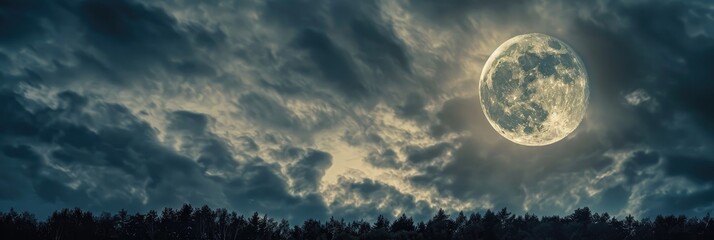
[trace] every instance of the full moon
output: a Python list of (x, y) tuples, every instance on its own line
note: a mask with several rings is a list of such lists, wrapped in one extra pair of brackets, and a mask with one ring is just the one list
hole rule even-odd
[(589, 94), (588, 77), (584, 65), (572, 48), (560, 40), (544, 34), (532, 33), (514, 37), (501, 44), (489, 57), (481, 73), (479, 87), (481, 106), (490, 124), (499, 134), (513, 142), (529, 146), (541, 146), (551, 144), (563, 139), (575, 130), (583, 118), (586, 110)]

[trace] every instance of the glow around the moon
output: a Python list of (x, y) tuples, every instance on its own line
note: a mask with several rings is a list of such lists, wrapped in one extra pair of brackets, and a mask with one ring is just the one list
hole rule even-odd
[(481, 105), (489, 122), (499, 134), (516, 143), (531, 146), (547, 145), (561, 140), (571, 133), (580, 123), (586, 111), (589, 92), (587, 72), (581, 60), (571, 48), (562, 41), (544, 34), (533, 33), (516, 36), (508, 40), (498, 47), (487, 61), (481, 74), (479, 88)]

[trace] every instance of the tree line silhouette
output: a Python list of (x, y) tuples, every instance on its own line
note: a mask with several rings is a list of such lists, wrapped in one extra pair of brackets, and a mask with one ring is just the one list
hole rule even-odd
[(374, 223), (361, 220), (348, 222), (332, 217), (326, 221), (309, 219), (298, 225), (291, 225), (286, 219), (278, 220), (256, 213), (249, 216), (244, 216), (222, 208), (213, 210), (207, 206), (196, 208), (186, 204), (178, 209), (166, 208), (160, 213), (152, 210), (147, 213), (130, 214), (124, 209), (115, 214), (103, 213), (96, 215), (78, 208), (56, 211), (44, 221), (37, 221), (33, 215), (26, 212), (18, 213), (12, 209), (8, 212), (0, 212), (0, 239), (50, 239), (54, 240), (69, 239), (149, 239), (153, 240), (172, 239), (201, 239), (220, 240), (253, 239), (709, 239), (714, 239), (714, 220), (708, 214), (702, 218), (688, 218), (684, 216), (658, 216), (652, 220), (648, 218), (637, 220), (630, 215), (621, 220), (604, 213), (592, 213), (589, 208), (582, 208), (565, 217), (553, 216), (538, 217), (532, 214), (514, 215), (505, 208), (497, 212), (473, 213), (467, 216), (462, 212), (454, 216), (449, 216), (442, 210), (425, 222), (417, 222), (403, 214), (392, 222), (381, 214)]

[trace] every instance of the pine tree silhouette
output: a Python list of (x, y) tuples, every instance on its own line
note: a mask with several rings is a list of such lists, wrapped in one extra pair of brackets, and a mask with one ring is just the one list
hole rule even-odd
[(7, 212), (0, 212), (0, 239), (57, 239), (147, 239), (151, 240), (186, 239), (230, 240), (245, 239), (280, 239), (284, 240), (325, 239), (533, 239), (714, 239), (714, 219), (708, 214), (702, 218), (681, 216), (658, 216), (651, 220), (646, 218), (638, 220), (631, 216), (619, 219), (606, 213), (592, 213), (589, 208), (579, 208), (566, 217), (552, 216), (538, 217), (532, 214), (514, 215), (504, 208), (497, 212), (488, 210), (483, 213), (472, 213), (467, 216), (462, 211), (452, 217), (441, 209), (430, 219), (425, 222), (416, 222), (405, 214), (401, 214), (392, 223), (385, 215), (379, 215), (373, 223), (362, 220), (348, 222), (332, 217), (324, 223), (318, 219), (309, 219), (298, 225), (291, 225), (285, 218), (279, 221), (256, 212), (247, 217), (225, 209), (212, 209), (207, 206), (195, 208), (187, 203), (177, 210), (166, 208), (159, 213), (152, 210), (145, 213), (130, 213), (124, 209), (114, 214), (106, 213), (95, 214), (79, 209), (62, 209), (53, 213), (44, 221), (37, 221), (33, 215), (26, 212), (19, 213), (12, 209)]

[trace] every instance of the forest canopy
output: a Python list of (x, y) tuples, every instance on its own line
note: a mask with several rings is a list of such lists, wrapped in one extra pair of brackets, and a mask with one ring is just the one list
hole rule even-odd
[(312, 219), (293, 224), (284, 219), (278, 220), (256, 212), (247, 216), (221, 208), (214, 210), (207, 206), (196, 208), (186, 204), (177, 209), (166, 208), (159, 212), (152, 210), (146, 213), (129, 214), (125, 209), (114, 214), (106, 213), (97, 214), (77, 208), (57, 210), (45, 220), (39, 221), (29, 212), (20, 213), (12, 209), (7, 212), (0, 212), (0, 238), (5, 239), (202, 239), (395, 239), (714, 239), (714, 220), (708, 214), (702, 218), (670, 215), (639, 219), (629, 216), (619, 219), (606, 213), (592, 213), (588, 207), (577, 209), (568, 216), (536, 216), (531, 214), (515, 215), (504, 208), (499, 211), (488, 210), (482, 213), (448, 215), (441, 209), (428, 221), (417, 222), (403, 214), (393, 220), (381, 215), (373, 222), (362, 220), (348, 221), (335, 217), (326, 220)]

